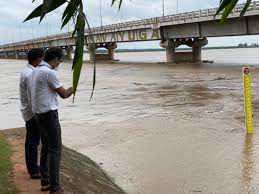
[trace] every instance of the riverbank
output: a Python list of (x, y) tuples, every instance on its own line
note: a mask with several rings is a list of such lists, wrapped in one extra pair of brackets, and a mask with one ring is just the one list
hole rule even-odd
[(1, 194), (10, 193), (14, 194), (17, 193), (17, 190), (12, 180), (12, 176), (11, 169), (12, 171), (11, 155), (11, 149), (8, 143), (4, 137), (0, 134), (0, 192)]
[[(19, 128), (17, 129), (11, 129), (0, 131), (0, 154), (0, 193), (16, 193), (15, 186), (16, 186), (19, 193), (26, 194), (43, 194), (45, 193), (40, 191), (40, 181), (30, 179), (27, 173), (24, 158), (24, 146), (25, 128)], [(105, 193), (110, 194), (124, 194), (123, 190), (113, 183), (113, 182), (100, 167), (100, 166), (87, 157), (72, 150), (64, 146), (63, 146), (60, 177), (65, 189), (74, 193), (74, 194), (81, 193), (86, 193), (101, 194)], [(7, 141), (10, 146), (9, 148), (7, 145)], [(10, 159), (8, 160), (9, 155)]]

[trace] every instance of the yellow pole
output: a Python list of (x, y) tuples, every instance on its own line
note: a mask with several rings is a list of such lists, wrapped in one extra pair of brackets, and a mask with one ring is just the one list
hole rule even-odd
[(247, 134), (251, 134), (253, 133), (253, 129), (252, 116), (253, 116), (252, 111), (252, 105), (251, 88), (251, 68), (249, 67), (243, 67), (243, 72), (244, 90), (244, 100), (245, 116), (246, 130)]

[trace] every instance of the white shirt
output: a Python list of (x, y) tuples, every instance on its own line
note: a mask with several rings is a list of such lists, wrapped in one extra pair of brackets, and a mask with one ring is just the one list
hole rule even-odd
[(29, 80), (30, 75), (31, 75), (35, 68), (35, 67), (29, 64), (25, 68), (20, 75), (20, 108), (22, 115), (23, 118), (25, 122), (30, 120), (33, 116), (32, 108), (31, 107), (30, 100), (27, 92), (29, 84), (28, 82)]
[(45, 62), (42, 62), (33, 72), (31, 75), (30, 93), (31, 97), (32, 110), (34, 114), (40, 114), (45, 113), (51, 110), (57, 110), (59, 107), (58, 96), (55, 90), (61, 87), (62, 85), (59, 79), (55, 70), (53, 70), (49, 64)]

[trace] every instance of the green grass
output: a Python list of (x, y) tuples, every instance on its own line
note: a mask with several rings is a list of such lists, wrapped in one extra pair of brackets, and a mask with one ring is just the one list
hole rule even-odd
[(14, 185), (10, 180), (10, 171), (11, 173), (12, 164), (10, 160), (11, 152), (10, 146), (8, 144), (4, 137), (0, 135), (0, 194), (13, 194), (17, 193), (17, 191)]

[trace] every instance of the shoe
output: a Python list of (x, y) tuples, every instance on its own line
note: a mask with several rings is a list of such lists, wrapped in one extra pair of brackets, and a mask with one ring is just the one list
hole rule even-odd
[(49, 191), (50, 189), (50, 185), (44, 185), (46, 186), (41, 186), (41, 191), (45, 192), (43, 191)]
[(61, 188), (59, 190), (54, 192), (50, 192), (49, 194), (74, 194), (70, 192), (65, 192), (63, 187), (59, 187)]
[(30, 175), (30, 178), (33, 179), (41, 179), (41, 174), (39, 173), (34, 174)]

